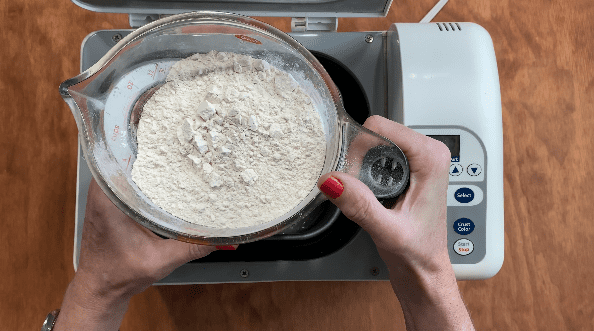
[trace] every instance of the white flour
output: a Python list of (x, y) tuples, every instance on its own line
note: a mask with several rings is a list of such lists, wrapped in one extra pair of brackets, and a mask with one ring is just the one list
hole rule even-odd
[(192, 223), (218, 228), (236, 228), (257, 225), (271, 221), (294, 208), (314, 189), (324, 164), (326, 143), (320, 118), (307, 94), (301, 89), (290, 75), (271, 66), (266, 62), (237, 54), (212, 52), (205, 54), (196, 54), (173, 65), (167, 77), (167, 82), (146, 103), (137, 129), (138, 155), (132, 171), (132, 178), (146, 196), (157, 205), (171, 214)]

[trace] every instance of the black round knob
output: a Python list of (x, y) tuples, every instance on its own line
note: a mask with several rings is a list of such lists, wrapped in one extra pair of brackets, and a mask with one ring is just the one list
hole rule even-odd
[(360, 180), (367, 185), (378, 199), (387, 199), (396, 197), (402, 193), (407, 187), (409, 180), (409, 166), (405, 154), (396, 146), (389, 146), (381, 145), (371, 148), (365, 155), (359, 177)]

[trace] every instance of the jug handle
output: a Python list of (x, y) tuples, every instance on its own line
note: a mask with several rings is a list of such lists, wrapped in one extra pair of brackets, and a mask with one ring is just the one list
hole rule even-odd
[(402, 194), (409, 185), (410, 173), (408, 161), (405, 155), (399, 147), (388, 139), (362, 126), (344, 112), (340, 119), (340, 128), (341, 142), (339, 158), (335, 171), (347, 173), (355, 177), (368, 186), (378, 200), (392, 199)]

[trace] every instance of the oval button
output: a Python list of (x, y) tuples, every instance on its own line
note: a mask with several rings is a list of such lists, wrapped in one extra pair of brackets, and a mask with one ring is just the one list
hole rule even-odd
[(460, 218), (454, 222), (453, 227), (455, 232), (461, 235), (466, 235), (472, 233), (475, 227), (474, 223), (469, 219), (467, 218)]
[(474, 198), (474, 192), (469, 188), (464, 187), (459, 189), (455, 191), (455, 198), (458, 202), (463, 203), (467, 203), (471, 202)]
[(469, 254), (473, 252), (474, 247), (473, 242), (469, 240), (464, 238), (460, 239), (454, 243), (454, 251), (458, 254), (464, 256)]

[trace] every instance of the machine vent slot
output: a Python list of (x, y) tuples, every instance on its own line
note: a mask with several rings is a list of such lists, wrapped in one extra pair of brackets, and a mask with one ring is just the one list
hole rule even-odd
[(455, 30), (461, 31), (461, 28), (459, 24), (457, 23), (436, 23), (440, 31), (444, 31), (445, 28), (445, 31), (457, 31)]

